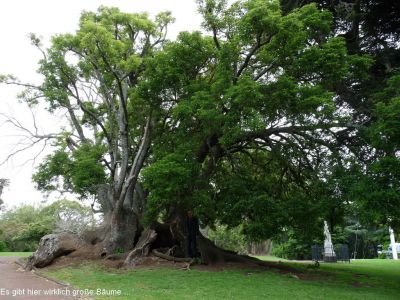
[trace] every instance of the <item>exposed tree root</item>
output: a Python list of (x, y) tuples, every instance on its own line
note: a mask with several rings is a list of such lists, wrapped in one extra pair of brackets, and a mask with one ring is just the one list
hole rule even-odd
[[(184, 232), (174, 222), (175, 228), (168, 223), (158, 223), (152, 227), (142, 231), (140, 237), (132, 250), (123, 254), (110, 253), (105, 250), (104, 246), (107, 241), (107, 235), (104, 230), (94, 231), (89, 235), (82, 238), (75, 236), (70, 236), (61, 239), (62, 243), (57, 242), (58, 247), (53, 247), (47, 243), (42, 242), (34, 258), (32, 257), (29, 261), (28, 267), (43, 267), (52, 263), (53, 260), (61, 256), (67, 256), (73, 259), (102, 259), (118, 262), (125, 268), (132, 268), (145, 262), (150, 253), (156, 257), (174, 262), (185, 263), (184, 269), (189, 270), (191, 266), (198, 261), (195, 259), (185, 257), (186, 247), (186, 240)], [(234, 252), (222, 249), (217, 246), (210, 240), (199, 233), (197, 240), (198, 251), (201, 257), (201, 263), (207, 265), (217, 265), (221, 266), (231, 263), (236, 263), (239, 265), (247, 265), (251, 267), (255, 267), (273, 268), (288, 272), (297, 272), (289, 266), (275, 262), (270, 262), (262, 261), (253, 257), (238, 254)], [(68, 245), (73, 243), (75, 252), (60, 251), (59, 249), (65, 249), (64, 244)], [(39, 262), (37, 253), (47, 253)], [(78, 245), (78, 241), (83, 245)], [(42, 263), (44, 260), (46, 264)]]
[(151, 229), (147, 229), (142, 232), (142, 233), (135, 247), (129, 254), (125, 260), (124, 265), (124, 267), (128, 267), (129, 268), (133, 267), (140, 262), (141, 259), (149, 254), (151, 247), (152, 243), (156, 240), (157, 234), (155, 230)]
[(191, 258), (185, 258), (175, 257), (167, 254), (161, 253), (163, 252), (158, 251), (155, 249), (153, 249), (152, 252), (152, 254), (156, 256), (170, 261), (177, 262), (184, 262), (191, 263), (195, 260)]

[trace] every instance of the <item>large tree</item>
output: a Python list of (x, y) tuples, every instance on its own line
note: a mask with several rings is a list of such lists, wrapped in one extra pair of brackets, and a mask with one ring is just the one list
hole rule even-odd
[[(243, 222), (246, 232), (254, 238), (270, 237), (287, 223), (304, 224), (305, 211), (321, 216), (316, 193), (315, 187), (322, 183), (326, 166), (339, 159), (341, 151), (348, 151), (337, 143), (338, 131), (353, 127), (351, 116), (344, 111), (335, 91), (337, 81), (346, 81), (356, 86), (370, 62), (368, 58), (347, 54), (345, 40), (331, 34), (332, 20), (331, 13), (319, 10), (315, 5), (308, 5), (283, 15), (278, 1), (251, 0), (236, 2), (230, 6), (223, 0), (199, 1), (199, 10), (204, 17), (203, 27), (210, 35), (199, 32), (182, 32), (174, 42), (165, 42), (165, 29), (172, 19), (168, 13), (162, 13), (153, 22), (144, 14), (125, 14), (116, 9), (101, 7), (97, 13), (83, 12), (77, 33), (54, 36), (50, 49), (44, 50), (39, 70), (45, 79), (40, 86), (28, 85), (23, 97), (31, 105), (43, 100), (51, 111), (64, 110), (71, 127), (51, 137), (56, 139), (56, 151), (41, 164), (33, 179), (41, 190), (63, 189), (77, 192), (83, 197), (94, 195), (105, 218), (102, 238), (93, 240), (110, 250), (132, 248), (143, 224), (153, 226), (158, 232), (157, 246), (175, 246), (184, 252), (184, 212), (194, 208), (203, 224), (213, 225), (217, 221), (233, 226)], [(232, 254), (221, 251), (200, 236), (200, 250), (205, 261), (233, 260)], [(1, 81), (18, 84), (13, 77), (4, 76)], [(32, 42), (40, 48), (40, 41), (33, 35)]]
[[(147, 156), (155, 123), (160, 105), (157, 99), (145, 98), (138, 94), (147, 62), (164, 43), (168, 25), (173, 20), (168, 12), (160, 13), (153, 22), (146, 14), (130, 14), (121, 12), (115, 8), (100, 7), (97, 13), (85, 12), (81, 15), (79, 29), (73, 34), (63, 34), (52, 37), (50, 49), (41, 49), (40, 40), (32, 34), (32, 42), (43, 52), (43, 58), (39, 63), (38, 72), (43, 75), (43, 83), (38, 86), (23, 84), (27, 88), (21, 97), (31, 106), (40, 101), (45, 103), (49, 112), (64, 111), (70, 125), (57, 134), (47, 135), (33, 134), (38, 141), (48, 138), (55, 139), (56, 151), (45, 159), (33, 177), (39, 189), (48, 191), (58, 189), (75, 192), (84, 197), (95, 195), (100, 205), (100, 209), (107, 224), (107, 248), (112, 249), (118, 247), (129, 249), (138, 233), (139, 221), (144, 193), (138, 182), (138, 177)], [(3, 76), (3, 81), (12, 84), (20, 84), (11, 76)]]

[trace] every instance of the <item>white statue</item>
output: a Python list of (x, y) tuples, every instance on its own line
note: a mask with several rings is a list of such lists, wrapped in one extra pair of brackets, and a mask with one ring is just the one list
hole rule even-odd
[(397, 243), (395, 241), (395, 237), (393, 229), (390, 227), (389, 226), (389, 231), (391, 244), (392, 250), (392, 256), (394, 260), (398, 260), (397, 245)]
[(336, 256), (332, 242), (331, 235), (329, 231), (328, 225), (326, 221), (324, 221), (324, 238), (325, 236), (324, 245), (324, 260), (327, 261), (336, 261)]

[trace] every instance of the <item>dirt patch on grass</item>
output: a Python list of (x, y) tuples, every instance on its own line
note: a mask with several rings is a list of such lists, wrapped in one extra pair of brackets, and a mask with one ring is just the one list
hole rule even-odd
[[(85, 258), (74, 256), (69, 255), (60, 257), (54, 260), (52, 264), (42, 270), (55, 270), (67, 267), (75, 267), (80, 266), (86, 264), (95, 264), (106, 269), (122, 269), (125, 258), (126, 256), (122, 255), (118, 257), (100, 258), (87, 257)], [(169, 261), (153, 256), (148, 256), (141, 260), (140, 264), (134, 267), (137, 269), (153, 269), (161, 267), (178, 268), (182, 268), (186, 264), (182, 263)]]
[(370, 276), (366, 274), (357, 273), (353, 275), (354, 277), (359, 278), (370, 278)]
[(360, 288), (361, 287), (368, 287), (372, 288), (373, 286), (371, 284), (363, 282), (355, 282), (351, 283), (352, 286)]

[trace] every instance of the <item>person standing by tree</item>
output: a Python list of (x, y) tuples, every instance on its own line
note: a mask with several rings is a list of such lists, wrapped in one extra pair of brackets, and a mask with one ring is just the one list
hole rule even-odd
[(186, 226), (187, 228), (187, 252), (189, 257), (194, 258), (197, 256), (197, 235), (199, 231), (199, 228), (198, 221), (197, 217), (193, 216), (193, 211), (188, 209), (187, 214)]

